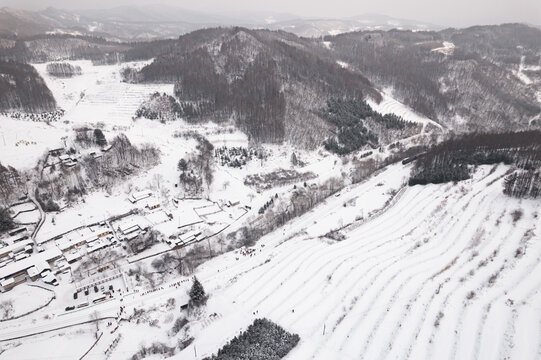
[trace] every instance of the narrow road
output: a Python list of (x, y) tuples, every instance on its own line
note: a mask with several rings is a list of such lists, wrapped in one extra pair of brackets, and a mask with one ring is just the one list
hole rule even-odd
[(39, 202), (29, 193), (28, 197), (30, 201), (32, 201), (39, 211), (40, 213), (40, 218), (33, 232), (32, 233), (31, 238), (34, 242), (35, 244), (35, 238), (38, 232), (42, 226), (45, 220), (46, 215)]

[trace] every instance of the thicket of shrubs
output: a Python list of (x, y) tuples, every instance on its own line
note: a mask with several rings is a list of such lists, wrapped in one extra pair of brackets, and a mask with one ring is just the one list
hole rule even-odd
[(214, 355), (203, 360), (277, 360), (284, 357), (296, 346), (300, 339), (298, 335), (286, 332), (283, 328), (267, 319), (257, 319), (249, 326), (247, 330), (234, 338)]

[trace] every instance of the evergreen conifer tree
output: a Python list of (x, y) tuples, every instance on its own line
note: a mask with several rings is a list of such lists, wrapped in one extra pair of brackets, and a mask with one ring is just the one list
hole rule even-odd
[(206, 295), (203, 287), (199, 280), (194, 275), (192, 287), (189, 292), (190, 300), (194, 305), (198, 306), (204, 304), (206, 301), (207, 296)]

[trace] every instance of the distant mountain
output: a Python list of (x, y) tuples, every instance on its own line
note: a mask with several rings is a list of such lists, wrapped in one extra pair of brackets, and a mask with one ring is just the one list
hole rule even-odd
[(174, 6), (158, 5), (146, 5), (142, 6), (125, 6), (108, 9), (73, 10), (63, 10), (50, 7), (44, 10), (36, 12), (4, 8), (0, 10), (0, 36), (29, 36), (47, 33), (100, 36), (111, 39), (126, 40), (143, 40), (173, 38), (198, 29), (221, 26), (241, 26), (249, 28), (267, 28), (273, 30), (282, 30), (306, 37), (316, 37), (360, 30), (375, 29), (387, 30), (392, 28), (422, 30), (440, 28), (431, 24), (373, 14), (369, 14), (343, 19), (303, 19), (293, 14), (270, 12), (227, 12), (217, 13), (193, 11)]
[(329, 35), (335, 35), (348, 32), (366, 30), (388, 30), (392, 29), (407, 30), (438, 30), (443, 28), (441, 26), (419, 21), (400, 19), (378, 14), (365, 14), (349, 18), (339, 19), (294, 19), (286, 21), (274, 23), (269, 25), (269, 29), (278, 29), (294, 33), (299, 36), (310, 37), (317, 37)]

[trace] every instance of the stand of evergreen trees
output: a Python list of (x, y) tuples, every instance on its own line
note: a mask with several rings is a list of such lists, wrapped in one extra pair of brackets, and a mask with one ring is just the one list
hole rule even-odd
[(284, 357), (296, 346), (300, 339), (298, 335), (286, 332), (283, 328), (267, 319), (257, 319), (249, 326), (247, 330), (234, 338), (214, 355), (203, 360), (277, 360)]
[(6, 62), (0, 60), (0, 111), (12, 111), (16, 110), (36, 113), (52, 111), (56, 110), (56, 102), (52, 93), (36, 70), (31, 65), (14, 62)]
[[(460, 181), (470, 178), (470, 173), (468, 165), (487, 165), (499, 163), (513, 164), (519, 168), (530, 170), (538, 169), (541, 165), (541, 131), (533, 130), (532, 131), (495, 133), (469, 134), (453, 138), (435, 146), (422, 155), (417, 159), (409, 181), (410, 186), (419, 184), (442, 183), (453, 181)], [(517, 175), (516, 180), (509, 179), (508, 193), (515, 193), (515, 183), (522, 177), (534, 179), (534, 175)]]
[(373, 110), (369, 104), (361, 98), (355, 99), (342, 99), (332, 98), (328, 100), (325, 108), (319, 111), (318, 115), (325, 119), (336, 127), (336, 135), (328, 138), (324, 143), (326, 150), (342, 155), (348, 154), (361, 148), (366, 145), (376, 146), (378, 143), (378, 135), (365, 126), (364, 120), (369, 120), (382, 125), (385, 129), (392, 130), (402, 130), (408, 127), (416, 125), (394, 114), (389, 114), (383, 115), (378, 112)]

